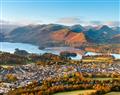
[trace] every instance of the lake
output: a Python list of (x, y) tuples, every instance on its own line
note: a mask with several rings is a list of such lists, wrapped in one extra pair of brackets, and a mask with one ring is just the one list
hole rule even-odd
[(15, 49), (18, 48), (21, 50), (25, 50), (29, 52), (30, 53), (37, 53), (37, 54), (41, 53), (42, 54), (46, 52), (42, 50), (40, 50), (39, 51), (38, 46), (35, 46), (30, 44), (18, 43), (2, 42), (0, 42), (0, 51), (11, 52), (9, 53), (14, 53)]
[[(13, 53), (14, 53), (15, 49), (18, 48), (21, 50), (25, 50), (30, 53), (42, 54), (45, 53), (51, 53), (59, 55), (59, 54), (61, 51), (65, 51), (69, 49), (73, 50), (73, 48), (67, 47), (60, 47), (52, 48), (48, 48), (41, 50), (40, 50), (38, 46), (33, 45), (24, 43), (16, 43), (4, 42), (0, 42), (0, 51), (8, 52)], [(70, 57), (74, 60), (79, 60), (83, 57), (80, 55), (78, 53), (76, 57)]]
[[(79, 51), (79, 49), (77, 49), (70, 47), (60, 47), (48, 48), (41, 50), (38, 48), (39, 47), (34, 45), (23, 43), (16, 43), (4, 42), (0, 42), (0, 51), (8, 52), (13, 53), (14, 53), (15, 49), (18, 48), (21, 50), (25, 50), (29, 52), (30, 53), (42, 54), (45, 53), (51, 53), (59, 55), (59, 54), (61, 51), (72, 50), (70, 51), (75, 50)], [(74, 60), (79, 60), (83, 57), (79, 54), (78, 53), (76, 57), (70, 57)], [(99, 53), (88, 52), (84, 55), (97, 55), (101, 53)], [(120, 54), (110, 54), (112, 55), (116, 58), (120, 59)]]

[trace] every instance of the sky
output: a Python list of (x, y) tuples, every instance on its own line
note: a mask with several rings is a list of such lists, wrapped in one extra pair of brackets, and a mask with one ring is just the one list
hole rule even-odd
[(25, 24), (30, 23), (52, 23), (65, 24), (69, 25), (70, 24), (91, 24), (99, 24), (103, 23), (114, 24), (118, 24), (118, 23), (120, 20), (120, 1), (118, 0), (1, 0), (0, 2), (0, 6), (1, 20), (5, 21), (9, 21), (21, 23)]

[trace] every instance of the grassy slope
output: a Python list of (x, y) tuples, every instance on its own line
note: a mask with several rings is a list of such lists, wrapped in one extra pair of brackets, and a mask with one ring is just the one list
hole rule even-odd
[(54, 94), (52, 95), (76, 95), (88, 93), (95, 92), (95, 90), (78, 90), (74, 91), (62, 92)]
[(111, 92), (106, 94), (104, 95), (120, 95), (120, 92)]

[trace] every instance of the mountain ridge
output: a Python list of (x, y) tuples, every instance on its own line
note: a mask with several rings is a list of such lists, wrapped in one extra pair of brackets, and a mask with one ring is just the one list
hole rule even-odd
[[(112, 38), (115, 36), (120, 34), (120, 32), (119, 27), (114, 27), (112, 28), (106, 25), (103, 25), (96, 28), (97, 27), (90, 27), (89, 29), (83, 26), (79, 25), (68, 26), (57, 24), (43, 24), (41, 25), (33, 25), (21, 26), (14, 29), (8, 33), (4, 35), (4, 41), (13, 42), (18, 42), (29, 43), (42, 46), (43, 45), (48, 46), (46, 45), (50, 46), (63, 45), (70, 45), (75, 46), (76, 44), (79, 45), (86, 43), (105, 43), (118, 43), (120, 42), (112, 41), (110, 40), (119, 40), (118, 37), (114, 39)], [(0, 35), (2, 35), (1, 33)]]

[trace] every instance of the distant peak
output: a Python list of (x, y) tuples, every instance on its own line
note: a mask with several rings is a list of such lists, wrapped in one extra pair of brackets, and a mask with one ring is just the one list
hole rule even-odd
[(85, 28), (79, 24), (75, 25), (74, 25), (70, 27), (70, 29), (71, 31), (79, 33), (80, 32), (85, 30)]
[(99, 28), (101, 29), (109, 29), (110, 27), (106, 25), (104, 25)]

